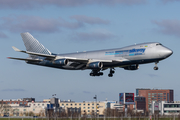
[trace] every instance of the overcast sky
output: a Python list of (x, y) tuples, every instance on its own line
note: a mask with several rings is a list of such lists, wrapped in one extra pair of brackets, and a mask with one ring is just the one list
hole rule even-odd
[[(0, 99), (14, 99), (28, 97), (34, 97), (39, 101), (52, 97), (52, 94), (56, 94), (61, 100), (66, 100), (70, 99), (74, 101), (93, 101), (93, 97), (97, 95), (99, 100), (118, 100), (118, 94), (122, 92), (131, 92), (135, 93), (135, 88), (174, 89), (174, 96), (175, 100), (180, 100), (180, 89), (179, 85), (180, 78), (179, 73), (180, 69), (179, 65), (180, 55), (176, 54), (180, 51), (179, 44), (180, 46), (180, 0), (28, 0), (0, 0), (0, 61)], [(28, 55), (16, 52), (10, 47), (15, 46), (20, 49), (26, 50), (20, 34), (23, 32), (30, 32), (41, 43), (53, 53), (65, 53), (103, 49), (118, 48), (138, 43), (149, 42), (159, 42), (173, 50), (174, 54), (165, 60), (158, 63), (159, 71), (153, 71), (154, 63), (141, 65), (138, 71), (128, 71), (121, 68), (116, 68), (116, 72), (112, 78), (108, 77), (109, 70), (104, 71), (104, 76), (98, 77), (89, 77), (90, 70), (80, 71), (71, 71), (32, 65), (27, 64), (23, 61), (10, 60), (6, 57), (19, 57), (26, 58)]]

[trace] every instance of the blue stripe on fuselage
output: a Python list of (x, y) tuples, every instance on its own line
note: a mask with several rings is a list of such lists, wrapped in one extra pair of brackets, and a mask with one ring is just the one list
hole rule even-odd
[(146, 49), (144, 48), (140, 48), (142, 49), (135, 49), (127, 50), (119, 51), (115, 51), (105, 52), (105, 55), (127, 55), (131, 56), (138, 55), (142, 55), (144, 53)]

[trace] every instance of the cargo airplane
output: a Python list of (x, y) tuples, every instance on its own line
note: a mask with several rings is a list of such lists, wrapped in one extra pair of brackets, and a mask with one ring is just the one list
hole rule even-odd
[(30, 33), (26, 32), (27, 33), (21, 33), (22, 38), (27, 51), (20, 50), (16, 47), (12, 47), (15, 51), (22, 52), (30, 55), (29, 56), (28, 58), (20, 58), (8, 57), (9, 59), (24, 60), (26, 63), (31, 64), (44, 66), (62, 69), (71, 70), (83, 70), (88, 69), (93, 70), (90, 72), (90, 76), (99, 76), (103, 75), (103, 70), (110, 69), (109, 75), (107, 76), (112, 77), (115, 72), (115, 68), (118, 67), (123, 68), (126, 70), (136, 70), (138, 69), (140, 64), (153, 63), (154, 61), (155, 65), (154, 70), (158, 70), (157, 63), (173, 54), (173, 51), (168, 48), (164, 46), (160, 43), (156, 42), (145, 43), (137, 44), (121, 48), (111, 49), (100, 50), (92, 51), (82, 52), (63, 54), (56, 54), (52, 53), (34, 38)]

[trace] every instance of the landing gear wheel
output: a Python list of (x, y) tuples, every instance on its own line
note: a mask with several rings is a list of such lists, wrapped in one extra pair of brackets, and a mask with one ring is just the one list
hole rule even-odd
[(158, 67), (154, 67), (154, 70), (158, 70)]
[(114, 69), (115, 70), (114, 68), (110, 68), (110, 73), (108, 75), (109, 77), (113, 77), (114, 72), (115, 73)]
[(99, 72), (99, 75), (103, 75), (103, 72)]
[(90, 73), (90, 76), (94, 76), (94, 74), (92, 73)]
[(108, 74), (109, 77), (113, 77), (113, 74)]
[(157, 63), (160, 61), (156, 61), (158, 62), (155, 62), (155, 65), (154, 70), (158, 70)]
[(92, 70), (90, 74), (88, 75), (93, 76), (102, 76), (103, 74), (103, 72), (98, 72), (101, 70)]

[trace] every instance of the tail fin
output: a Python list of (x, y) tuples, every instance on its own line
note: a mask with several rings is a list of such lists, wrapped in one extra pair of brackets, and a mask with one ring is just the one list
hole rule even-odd
[[(46, 54), (50, 55), (52, 53), (40, 43), (39, 42), (39, 41), (34, 38), (30, 33), (26, 32), (27, 33), (21, 33), (22, 38), (27, 51), (33, 52)], [(30, 55), (30, 57), (33, 57), (33, 55)]]

